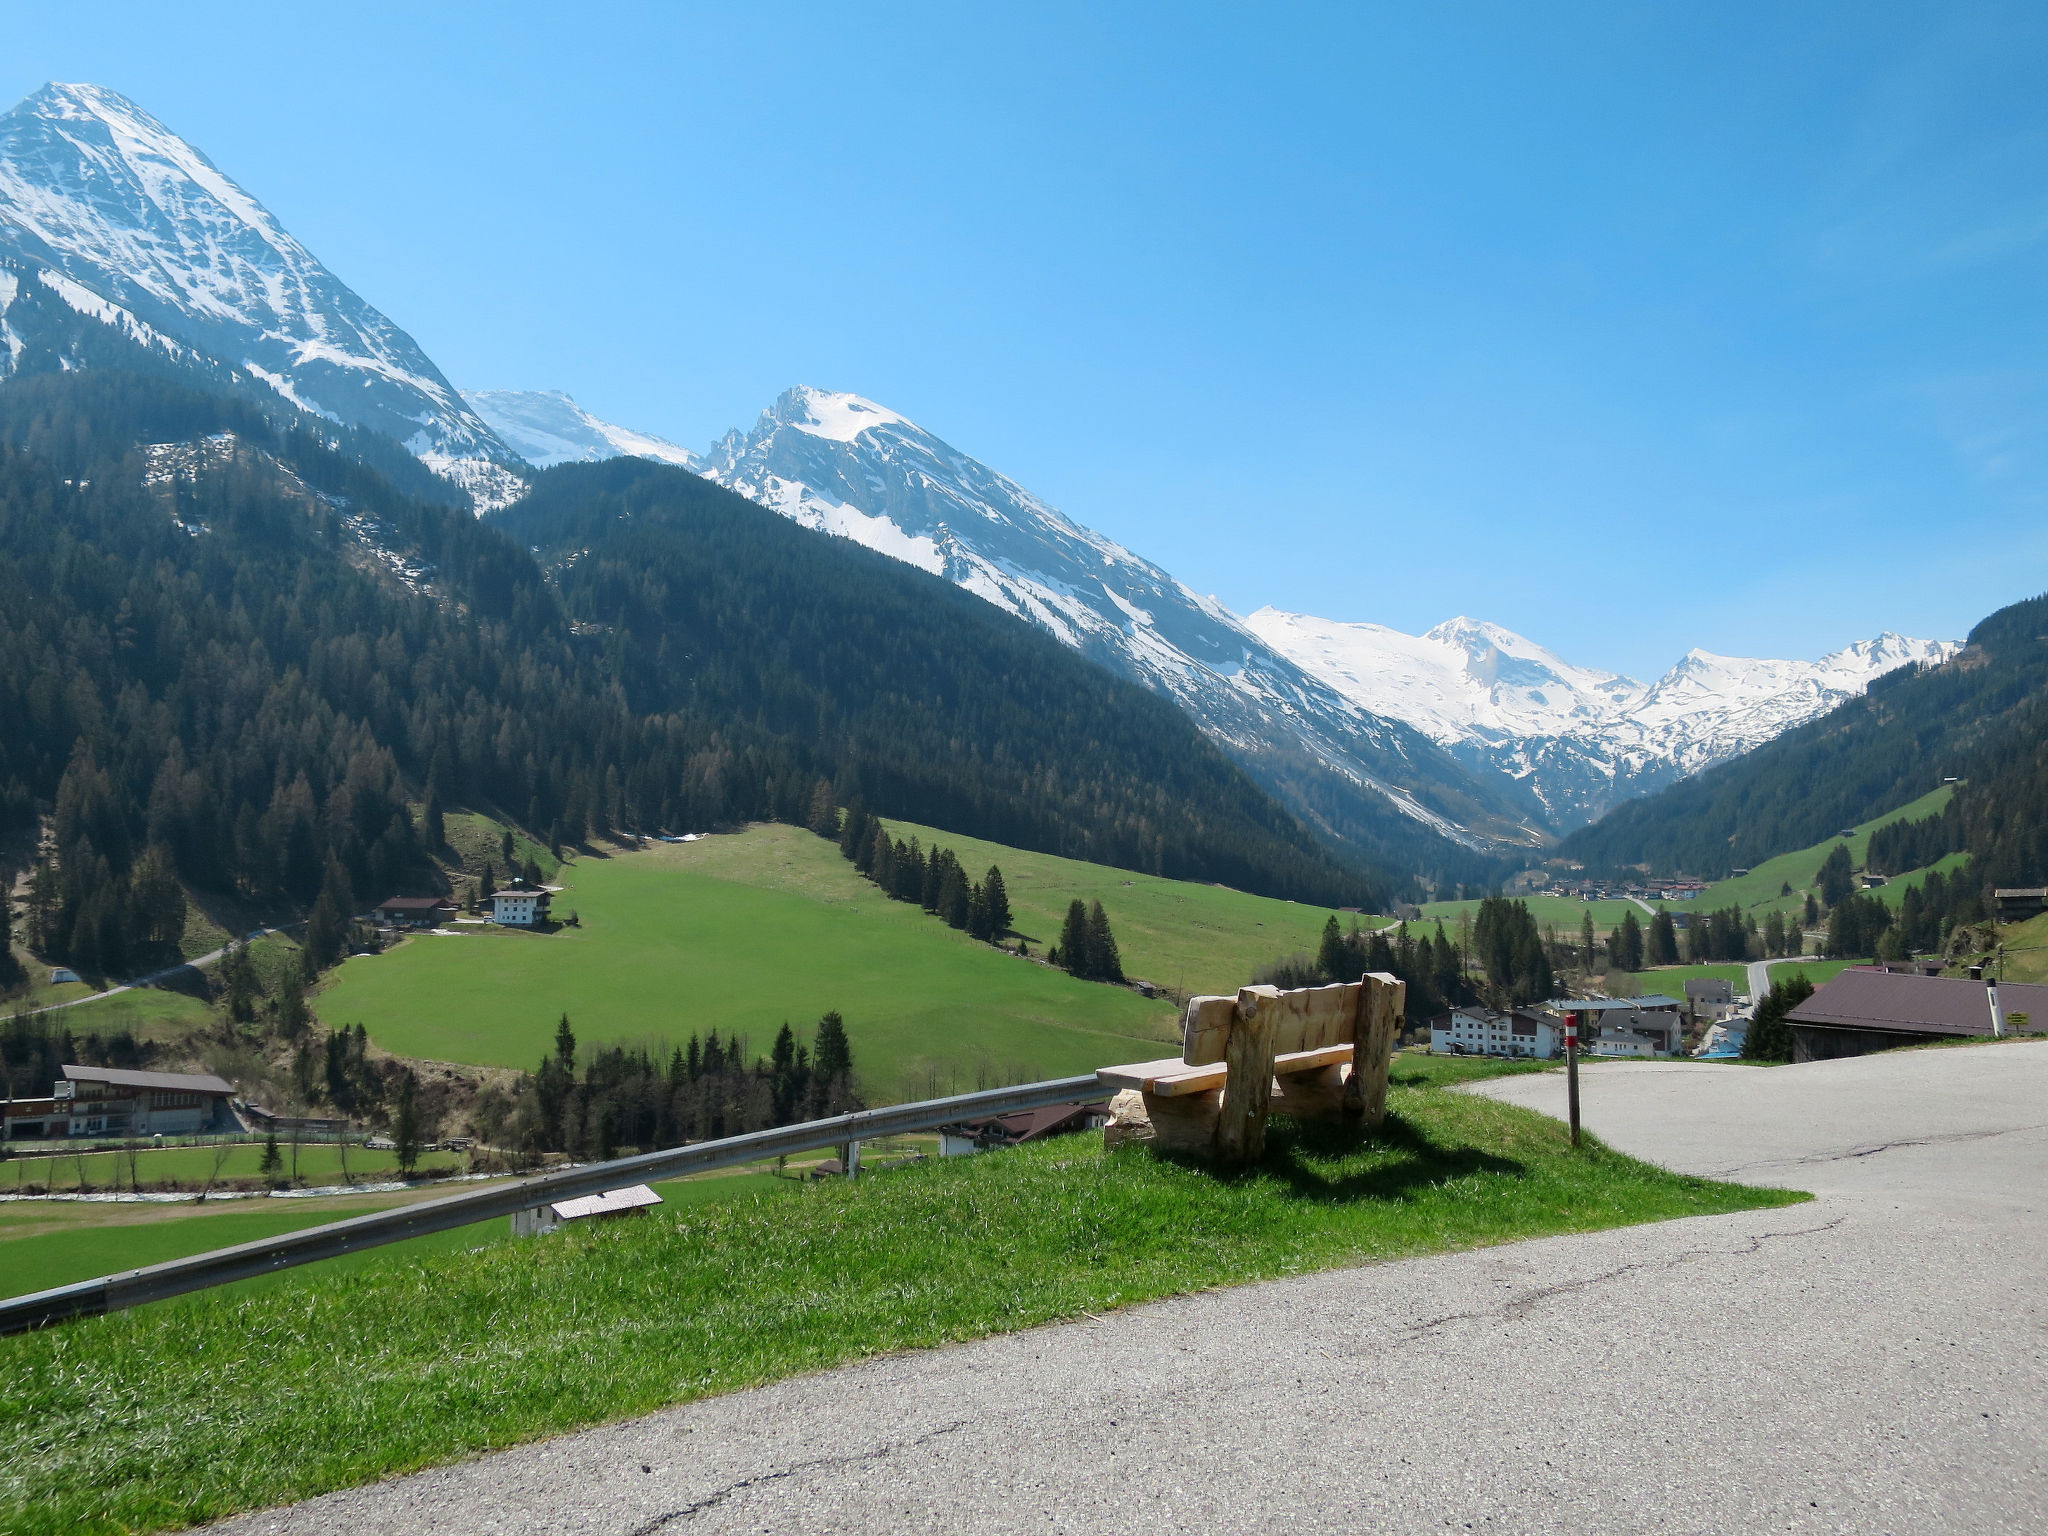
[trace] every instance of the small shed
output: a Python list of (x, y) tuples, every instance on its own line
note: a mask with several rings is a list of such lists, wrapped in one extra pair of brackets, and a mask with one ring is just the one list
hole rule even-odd
[(641, 1184), (546, 1204), (515, 1213), (511, 1219), (513, 1235), (518, 1236), (536, 1235), (552, 1231), (570, 1221), (635, 1215), (662, 1202), (662, 1198), (647, 1185)]

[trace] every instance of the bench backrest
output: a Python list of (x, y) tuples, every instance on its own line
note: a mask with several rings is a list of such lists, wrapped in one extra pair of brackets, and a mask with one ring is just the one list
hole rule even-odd
[[(1280, 1055), (1355, 1042), (1363, 983), (1355, 982), (1286, 991), (1263, 985), (1245, 989), (1261, 998), (1261, 1010), (1276, 1006), (1280, 1011), (1274, 1026), (1274, 1054)], [(1227, 996), (1197, 996), (1190, 999), (1184, 1019), (1182, 1060), (1191, 1067), (1223, 1062), (1239, 999)]]

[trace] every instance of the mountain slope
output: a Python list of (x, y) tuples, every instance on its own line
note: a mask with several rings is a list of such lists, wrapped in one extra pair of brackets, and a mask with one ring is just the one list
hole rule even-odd
[(1936, 664), (1909, 666), (1874, 679), (1867, 692), (1747, 753), (1643, 800), (1630, 803), (1565, 839), (1558, 852), (1604, 872), (1646, 863), (1661, 874), (1682, 871), (1715, 879), (1890, 811), (1967, 772), (1993, 749), (2038, 753), (2038, 724), (2048, 690), (2048, 599), (2036, 599), (2000, 611), (1976, 626), (1962, 648)]
[(1467, 850), (1541, 843), (1540, 810), (1518, 786), (1466, 770), (1417, 730), (1364, 712), (1272, 650), (1217, 601), (1196, 595), (1157, 566), (1070, 520), (1015, 483), (882, 406), (848, 394), (799, 387), (781, 396), (750, 432), (729, 433), (708, 454), (704, 474), (807, 527), (848, 538), (950, 581), (1181, 706), (1248, 771), (1330, 838), (1374, 858), (1424, 869), (1481, 868)]
[(0, 117), (0, 377), (37, 364), (71, 367), (117, 338), (220, 384), (253, 383), (306, 414), (390, 436), (489, 507), (517, 490), (516, 460), (410, 337), (336, 278), (261, 205), (195, 149), (129, 100), (97, 86), (51, 84)]
[(743, 720), (837, 764), (841, 793), (861, 792), (872, 810), (1040, 851), (1307, 900), (1363, 900), (1367, 884), (1335, 862), (1299, 824), (1198, 733), (1174, 706), (1089, 663), (1039, 630), (905, 564), (797, 526), (743, 497), (678, 468), (621, 459), (544, 471), (528, 495), (492, 519), (522, 546), (539, 550), (579, 631), (594, 637), (634, 708)]
[(1570, 664), (1555, 653), (1500, 626), (1459, 617), (1416, 637), (1376, 624), (1331, 621), (1267, 607), (1247, 618), (1245, 626), (1362, 708), (1407, 722), (1470, 763), (1528, 782), (1561, 831), (1594, 819), (1615, 805), (1741, 754), (1863, 692), (1873, 679), (1899, 667), (1943, 660), (1959, 648), (1956, 643), (1916, 640), (1887, 633), (1812, 662), (1729, 658), (1694, 649), (1654, 684)]
[(464, 390), (463, 398), (508, 447), (538, 469), (571, 462), (592, 462), (622, 456), (635, 456), (697, 469), (702, 464), (699, 456), (669, 441), (601, 420), (559, 391)]

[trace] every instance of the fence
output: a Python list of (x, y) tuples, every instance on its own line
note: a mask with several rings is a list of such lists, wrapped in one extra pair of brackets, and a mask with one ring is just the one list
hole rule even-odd
[(532, 1208), (652, 1180), (708, 1172), (786, 1155), (937, 1128), (961, 1120), (1104, 1097), (1108, 1091), (1093, 1074), (865, 1111), (586, 1166), (411, 1205), (0, 1301), (0, 1334), (18, 1332), (82, 1316), (97, 1315), (404, 1240), (511, 1215)]

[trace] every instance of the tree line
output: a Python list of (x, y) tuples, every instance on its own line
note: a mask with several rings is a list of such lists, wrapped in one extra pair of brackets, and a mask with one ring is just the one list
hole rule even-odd
[(528, 1158), (550, 1151), (603, 1161), (630, 1149), (670, 1147), (842, 1114), (866, 1107), (855, 1085), (853, 1054), (843, 1018), (835, 1010), (820, 1017), (809, 1045), (800, 1043), (787, 1022), (779, 1030), (767, 1058), (752, 1058), (745, 1037), (710, 1032), (671, 1049), (665, 1060), (647, 1047), (607, 1046), (592, 1052), (578, 1069), (578, 1042), (566, 1013), (559, 1022), (552, 1052), (508, 1089), (487, 1089), (479, 1098), (472, 1117), (484, 1141)]

